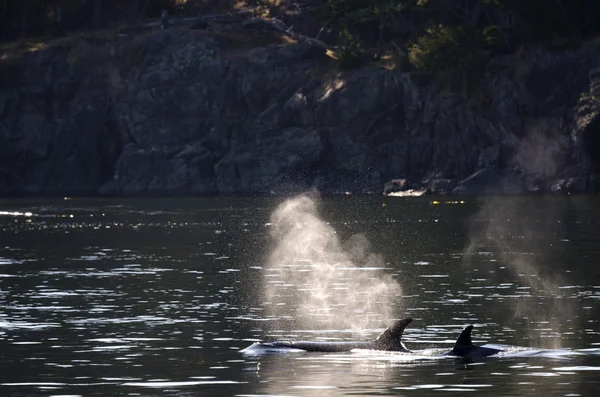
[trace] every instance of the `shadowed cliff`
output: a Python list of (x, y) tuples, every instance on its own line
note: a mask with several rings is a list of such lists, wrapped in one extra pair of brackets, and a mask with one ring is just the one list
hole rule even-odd
[(396, 72), (377, 62), (349, 71), (339, 71), (324, 48), (267, 31), (263, 25), (243, 25), (233, 32), (215, 25), (203, 31), (181, 28), (81, 35), (46, 43), (4, 47), (0, 61), (0, 195), (47, 194), (116, 195), (179, 194), (283, 194), (315, 187), (326, 193), (381, 193), (389, 180), (404, 179), (402, 186), (423, 189), (433, 193), (480, 194), (509, 194), (559, 192), (597, 192), (597, 172), (600, 167), (598, 101), (600, 78), (600, 43), (591, 41), (577, 49), (550, 52), (536, 49), (503, 58), (478, 82), (483, 90), (478, 103), (442, 89), (415, 72)]

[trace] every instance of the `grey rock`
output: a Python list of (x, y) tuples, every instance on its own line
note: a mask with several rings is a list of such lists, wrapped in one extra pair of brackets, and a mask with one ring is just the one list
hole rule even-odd
[(589, 177), (585, 176), (578, 176), (564, 179), (558, 179), (553, 182), (550, 187), (550, 192), (556, 194), (579, 194), (587, 192), (588, 190)]
[(230, 152), (217, 163), (214, 168), (216, 182), (219, 192), (231, 194), (239, 193), (250, 194), (257, 193), (268, 194), (272, 193), (301, 191), (310, 187), (313, 173), (321, 154), (322, 146), (319, 134), (314, 130), (306, 130), (298, 128), (293, 128), (283, 131), (266, 131), (256, 136), (254, 140), (241, 145)]
[(600, 193), (600, 175), (596, 173), (592, 173), (590, 176), (588, 183), (588, 191), (586, 192), (592, 193), (596, 193), (594, 194)]
[(426, 190), (428, 194), (435, 195), (450, 195), (456, 187), (458, 182), (453, 179), (438, 178), (436, 179), (431, 179), (423, 182), (421, 187)]
[(559, 194), (566, 193), (566, 185), (567, 181), (564, 179), (558, 179), (553, 182), (550, 187), (550, 192), (555, 194)]
[(512, 170), (500, 170), (496, 167), (490, 167), (474, 173), (465, 179), (459, 182), (457, 186), (453, 189), (452, 194), (457, 195), (521, 195), (525, 190), (523, 178)]
[(383, 194), (387, 195), (394, 192), (405, 191), (411, 188), (411, 186), (408, 180), (406, 179), (394, 179), (392, 180), (391, 180), (385, 184)]
[[(525, 194), (598, 192), (600, 161), (600, 54), (593, 43), (565, 52), (533, 51), (496, 61), (498, 66), (481, 83), (488, 100), (481, 107), (439, 89), (435, 84), (419, 82), (414, 74), (393, 72), (372, 65), (342, 73), (332, 73), (331, 62), (322, 48), (302, 43), (239, 49), (229, 36), (173, 28), (159, 32), (139, 32), (110, 43), (75, 42), (72, 47), (58, 46), (24, 54), (20, 60), (0, 61), (0, 194), (94, 194), (139, 195), (286, 194), (316, 187), (326, 193), (378, 193), (409, 187), (426, 189), (433, 194)], [(404, 180), (401, 186), (385, 185), (391, 180)]]

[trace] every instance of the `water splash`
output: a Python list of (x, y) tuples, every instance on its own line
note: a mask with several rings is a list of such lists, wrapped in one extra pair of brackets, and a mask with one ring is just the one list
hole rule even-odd
[(402, 291), (400, 285), (389, 275), (385, 275), (383, 258), (371, 252), (368, 240), (362, 235), (353, 236), (346, 242), (341, 241), (334, 228), (319, 216), (316, 197), (302, 195), (283, 202), (271, 215), (273, 248), (265, 269), (264, 288), (266, 301), (265, 306), (269, 316), (287, 319), (304, 328), (320, 328), (324, 327), (360, 329), (386, 326), (397, 312)]

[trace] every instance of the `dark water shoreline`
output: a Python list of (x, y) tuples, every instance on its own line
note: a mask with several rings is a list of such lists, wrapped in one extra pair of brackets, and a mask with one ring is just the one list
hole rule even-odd
[(498, 197), (509, 199), (523, 197), (533, 198), (584, 197), (594, 197), (600, 194), (595, 192), (588, 192), (568, 193), (564, 192), (546, 193), (523, 193), (519, 194), (511, 193), (504, 194), (496, 192), (492, 193), (462, 194), (420, 192), (403, 194), (402, 190), (399, 195), (389, 194), (383, 194), (379, 192), (361, 192), (357, 193), (349, 192), (324, 192), (312, 190), (297, 190), (299, 191), (277, 193), (233, 194), (215, 194), (144, 193), (129, 195), (105, 194), (79, 194), (73, 191), (66, 191), (47, 194), (34, 193), (30, 194), (18, 193), (0, 195), (0, 200), (45, 200), (85, 200), (89, 199), (126, 200), (146, 199), (150, 200), (173, 199), (216, 199), (220, 198), (243, 199), (283, 199), (305, 194), (323, 198), (365, 198), (378, 197), (385, 200), (399, 200), (418, 197), (447, 200), (457, 199), (462, 200), (484, 199)]

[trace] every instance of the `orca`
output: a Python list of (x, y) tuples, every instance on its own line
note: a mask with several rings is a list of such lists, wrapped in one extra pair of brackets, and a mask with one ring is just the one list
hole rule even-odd
[[(300, 350), (308, 352), (346, 352), (356, 349), (366, 349), (409, 353), (413, 352), (406, 348), (402, 341), (402, 337), (405, 329), (413, 320), (412, 318), (407, 318), (396, 321), (391, 327), (386, 328), (373, 342), (332, 342), (310, 341), (286, 341), (264, 342), (255, 343), (241, 352), (250, 353), (254, 347), (270, 349), (289, 349)], [(471, 337), (471, 333), (473, 329), (473, 325), (469, 325), (462, 331), (455, 344), (452, 350), (442, 354), (442, 356), (449, 356), (467, 358), (471, 358), (486, 357), (494, 355), (502, 351), (498, 349), (473, 345)]]
[(287, 341), (265, 342), (259, 343), (252, 345), (268, 348), (296, 349), (311, 352), (343, 352), (350, 351), (354, 349), (366, 349), (390, 351), (401, 352), (411, 352), (404, 345), (401, 340), (405, 328), (413, 321), (411, 317), (396, 321), (391, 327), (386, 328), (373, 342), (329, 342), (307, 341)]
[(468, 325), (461, 333), (453, 349), (444, 355), (453, 356), (468, 358), (475, 358), (492, 356), (502, 351), (503, 350), (492, 348), (473, 345), (471, 337), (471, 333), (473, 329), (473, 325)]

